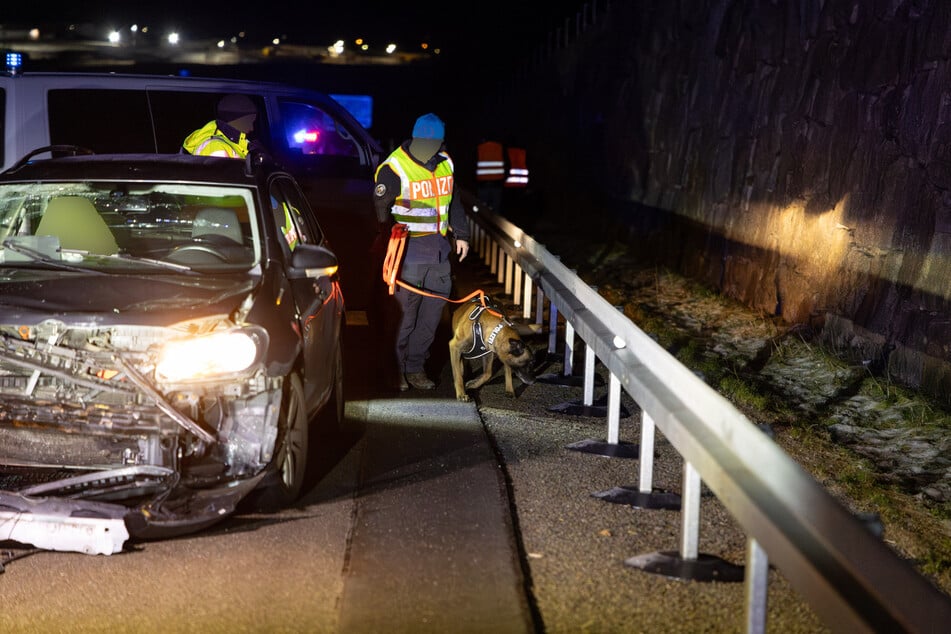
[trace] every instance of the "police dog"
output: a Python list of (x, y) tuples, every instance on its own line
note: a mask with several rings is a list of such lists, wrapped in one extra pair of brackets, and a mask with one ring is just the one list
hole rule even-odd
[[(497, 309), (483, 303), (477, 298), (471, 302), (462, 305), (453, 312), (452, 319), (453, 338), (449, 341), (449, 353), (457, 401), (470, 401), (465, 389), (478, 389), (492, 377), (494, 361), (496, 357), (503, 363), (505, 377), (505, 393), (514, 399), (513, 372), (526, 384), (534, 383), (533, 355), (528, 346), (523, 342), (513, 324), (504, 317)], [(482, 357), (483, 373), (463, 384), (464, 359), (472, 359)]]

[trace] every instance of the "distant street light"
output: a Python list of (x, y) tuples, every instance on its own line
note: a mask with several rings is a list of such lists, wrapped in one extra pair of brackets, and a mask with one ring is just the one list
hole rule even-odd
[(167, 42), (172, 45), (178, 45), (180, 37), (177, 32), (170, 32), (167, 37)]
[(120, 35), (117, 30), (113, 30), (108, 34), (107, 38), (110, 43), (114, 44), (118, 44), (120, 41)]

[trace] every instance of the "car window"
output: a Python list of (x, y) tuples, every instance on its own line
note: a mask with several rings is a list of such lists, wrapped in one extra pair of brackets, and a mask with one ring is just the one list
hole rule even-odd
[(324, 109), (314, 104), (290, 99), (280, 99), (280, 106), (283, 140), (292, 155), (307, 157), (325, 156), (360, 160), (361, 152), (356, 137), (343, 122)]
[(144, 90), (53, 89), (48, 91), (47, 102), (49, 116), (50, 144), (55, 145), (74, 145), (90, 149), (97, 153), (123, 153), (156, 152), (148, 104)]
[(298, 243), (309, 244), (320, 244), (323, 240), (323, 236), (310, 207), (306, 199), (290, 179), (278, 176), (271, 184), (270, 191), (271, 211), (279, 232), (284, 238), (284, 242), (290, 250), (294, 249)]
[(190, 268), (198, 271), (247, 270), (260, 260), (260, 230), (252, 192), (246, 188), (174, 183), (80, 182), (18, 183), (0, 185), (0, 236), (3, 248), (0, 252), (0, 263), (6, 266), (44, 266), (57, 263), (105, 270), (128, 269), (153, 269), (164, 264), (170, 270)]

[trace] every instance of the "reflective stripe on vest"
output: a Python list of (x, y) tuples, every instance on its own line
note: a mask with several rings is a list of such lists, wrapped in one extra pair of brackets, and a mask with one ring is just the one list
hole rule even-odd
[(385, 165), (389, 166), (401, 180), (401, 190), (394, 203), (391, 212), (396, 222), (406, 224), (411, 237), (435, 233), (446, 235), (449, 221), (449, 208), (453, 191), (453, 164), (447, 153), (442, 152), (438, 154), (445, 158), (436, 167), (435, 171), (431, 171), (414, 160), (407, 154), (403, 148), (399, 147), (381, 164), (377, 171)]
[[(217, 156), (235, 158), (239, 158), (237, 151), (224, 139), (220, 137), (211, 137), (199, 144), (194, 153), (196, 155)], [(225, 146), (218, 149), (205, 151), (213, 142)]]

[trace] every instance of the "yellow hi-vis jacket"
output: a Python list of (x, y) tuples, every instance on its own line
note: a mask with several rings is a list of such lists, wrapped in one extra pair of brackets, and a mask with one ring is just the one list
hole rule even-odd
[(240, 137), (237, 142), (233, 141), (220, 131), (217, 122), (213, 120), (191, 133), (184, 141), (183, 148), (189, 153), (194, 155), (227, 157), (232, 158), (245, 158), (248, 152), (248, 140), (244, 132), (240, 133)]
[(453, 193), (453, 162), (447, 153), (439, 152), (437, 156), (442, 158), (432, 172), (416, 161), (400, 146), (376, 169), (377, 174), (384, 165), (388, 166), (401, 180), (401, 189), (392, 206), (391, 212), (396, 223), (407, 224), (410, 237), (437, 233), (446, 236), (449, 223), (449, 209)]

